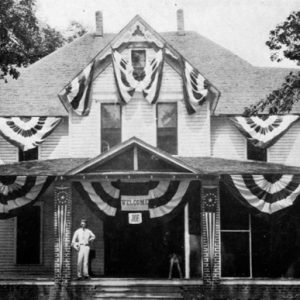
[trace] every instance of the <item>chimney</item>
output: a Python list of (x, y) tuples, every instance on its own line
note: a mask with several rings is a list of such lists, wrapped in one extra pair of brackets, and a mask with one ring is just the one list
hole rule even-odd
[(103, 16), (101, 11), (96, 11), (95, 15), (96, 19), (96, 36), (103, 36)]
[(184, 14), (183, 9), (178, 9), (177, 12), (177, 34), (180, 35), (185, 35), (184, 28)]

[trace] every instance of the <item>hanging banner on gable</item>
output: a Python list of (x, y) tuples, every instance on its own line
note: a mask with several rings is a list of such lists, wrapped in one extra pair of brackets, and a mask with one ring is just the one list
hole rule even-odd
[(267, 148), (273, 145), (290, 127), (295, 122), (299, 119), (299, 116), (291, 115), (277, 116), (279, 115), (270, 115), (272, 116), (262, 117), (257, 116), (249, 117), (242, 117), (242, 116), (230, 118), (230, 119), (243, 135), (256, 147), (263, 148)]
[(146, 61), (146, 65), (144, 69), (144, 76), (140, 81), (134, 78), (134, 69), (131, 63), (127, 62), (117, 50), (112, 50), (112, 57), (114, 73), (115, 80), (119, 97), (122, 103), (125, 104), (129, 102), (136, 91), (143, 92), (144, 97), (150, 104), (154, 104), (158, 98), (161, 86), (163, 70), (164, 60), (164, 49), (161, 49), (156, 52), (155, 56), (152, 61)]
[(57, 127), (61, 121), (61, 118), (53, 117), (31, 117), (27, 118), (17, 117), (0, 117), (0, 133), (7, 141), (25, 151), (32, 149), (40, 145), (53, 131)]
[(208, 83), (206, 79), (201, 75), (199, 71), (190, 65), (187, 61), (182, 58), (182, 68), (183, 86), (184, 98), (187, 110), (189, 114), (193, 114), (198, 110), (201, 105), (203, 105), (206, 100), (208, 93)]
[(16, 216), (17, 212), (27, 205), (32, 204), (37, 200), (42, 193), (46, 190), (53, 180), (53, 177), (41, 176), (34, 177), (32, 176), (0, 176), (0, 219), (10, 218)]
[(250, 208), (262, 213), (270, 215), (293, 205), (294, 202), (300, 194), (300, 180), (299, 176), (293, 175), (223, 175), (222, 180), (226, 186), (232, 193), (237, 198), (244, 204)]
[(63, 90), (59, 95), (63, 103), (67, 106), (68, 110), (73, 110), (77, 114), (81, 116), (87, 116), (89, 113), (91, 105), (90, 93), (93, 77), (95, 60), (86, 66)]

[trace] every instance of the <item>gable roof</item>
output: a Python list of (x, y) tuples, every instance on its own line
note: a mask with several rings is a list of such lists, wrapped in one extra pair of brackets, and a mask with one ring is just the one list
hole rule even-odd
[[(67, 112), (57, 95), (67, 83), (79, 73), (99, 52), (124, 31), (125, 27), (118, 35), (105, 33), (103, 37), (92, 34), (87, 34), (42, 59), (24, 70), (17, 81), (10, 79), (8, 85), (0, 81), (0, 98), (1, 116), (15, 116), (19, 115), (38, 116), (68, 116)], [(186, 31), (184, 35), (179, 35), (175, 32), (158, 33), (160, 37), (165, 40), (195, 67), (215, 86), (220, 90), (221, 96), (214, 114), (241, 114), (246, 106), (254, 103), (262, 98), (273, 89), (279, 87), (285, 77), (291, 69), (255, 67), (231, 52), (195, 32)], [(300, 113), (300, 103), (294, 106), (294, 113)], [(140, 18), (136, 16), (128, 25)]]
[[(300, 167), (290, 166), (274, 163), (251, 161), (245, 161), (228, 159), (213, 157), (177, 157), (177, 160), (181, 161), (185, 164), (197, 170), (196, 175), (216, 175), (229, 174), (233, 175), (246, 174), (300, 174)], [(0, 165), (0, 172), (2, 176), (13, 176), (17, 175), (30, 176), (64, 176), (69, 172), (82, 165), (91, 161), (89, 158), (61, 158), (59, 159), (40, 160), (30, 161), (26, 161)]]
[[(101, 165), (108, 164), (106, 163), (115, 160), (119, 157), (124, 153), (128, 152), (128, 149), (135, 149), (137, 150), (136, 154), (138, 155), (139, 150), (145, 151), (157, 159), (159, 159), (164, 162), (173, 167), (174, 170), (180, 170), (180, 172), (197, 173), (197, 171), (189, 165), (188, 165), (177, 159), (168, 153), (150, 145), (134, 136), (126, 141), (121, 143), (110, 149), (106, 152), (104, 152), (92, 159), (83, 163), (75, 168), (67, 172), (65, 175), (75, 175), (81, 173), (90, 173), (96, 169), (98, 174), (101, 170)], [(128, 171), (137, 173), (141, 170), (138, 167), (137, 170), (133, 170), (133, 161), (132, 163), (132, 168)], [(118, 172), (127, 170), (118, 169)], [(170, 171), (167, 172), (169, 175)], [(138, 157), (135, 158), (138, 160)]]

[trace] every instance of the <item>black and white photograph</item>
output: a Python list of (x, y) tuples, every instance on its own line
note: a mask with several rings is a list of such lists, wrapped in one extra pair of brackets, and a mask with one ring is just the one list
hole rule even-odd
[(292, 300), (300, 299), (300, 0), (0, 0), (0, 300)]

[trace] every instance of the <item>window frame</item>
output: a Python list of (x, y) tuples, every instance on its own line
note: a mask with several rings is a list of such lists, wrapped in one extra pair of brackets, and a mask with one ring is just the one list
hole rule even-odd
[[(18, 162), (27, 161), (29, 160), (20, 160), (20, 153), (23, 152), (27, 152), (22, 150), (18, 147), (17, 146), (16, 157), (16, 161)], [(37, 153), (37, 157), (36, 160), (39, 160), (41, 156), (41, 147), (38, 146), (32, 149), (36, 149)]]
[(179, 130), (178, 129), (178, 102), (176, 101), (171, 101), (169, 102), (166, 101), (162, 102), (157, 102), (156, 107), (156, 147), (159, 149), (167, 152), (167, 151), (158, 147), (158, 134), (159, 128), (163, 128), (164, 127), (159, 127), (158, 124), (159, 120), (158, 119), (158, 115), (159, 105), (169, 104), (170, 105), (175, 105), (176, 109), (176, 127), (169, 127), (172, 128), (176, 128), (176, 149), (175, 153), (169, 153), (172, 155), (178, 155), (178, 151), (179, 147), (178, 143), (179, 139), (178, 134)]
[(43, 255), (44, 251), (43, 246), (43, 242), (44, 234), (43, 230), (44, 212), (44, 203), (40, 201), (37, 202), (32, 205), (35, 206), (39, 206), (40, 208), (40, 239), (39, 246), (40, 250), (39, 257), (39, 263), (35, 264), (37, 263), (30, 264), (30, 263), (23, 264), (17, 263), (17, 254), (18, 256), (17, 249), (17, 239), (18, 223), (18, 219), (17, 215), (14, 219), (14, 265), (20, 267), (35, 266), (39, 266), (43, 265), (44, 261), (43, 260)]
[(244, 277), (238, 276), (240, 277), (226, 276), (222, 276), (222, 243), (220, 246), (220, 269), (221, 267), (220, 274), (220, 278), (223, 279), (228, 279), (232, 280), (237, 279), (254, 279), (253, 277), (252, 264), (252, 228), (251, 215), (252, 214), (248, 213), (248, 229), (232, 229), (234, 230), (226, 229), (222, 229), (221, 226), (221, 208), (220, 210), (220, 241), (222, 241), (222, 233), (224, 232), (228, 233), (232, 232), (239, 233), (248, 233), (248, 238), (249, 244), (248, 242), (249, 254), (249, 275), (248, 277)]
[(246, 137), (246, 148), (245, 146), (246, 150), (246, 158), (247, 160), (251, 160), (258, 161), (267, 162), (269, 161), (268, 156), (269, 152), (267, 148), (265, 150), (264, 148), (265, 154), (265, 160), (259, 160), (249, 159), (249, 146), (251, 143)]
[(100, 104), (100, 153), (103, 153), (109, 150), (109, 149), (105, 151), (102, 151), (102, 138), (103, 134), (102, 133), (104, 128), (102, 126), (102, 107), (105, 106), (118, 106), (120, 111), (120, 144), (122, 141), (122, 122), (122, 105), (118, 103), (112, 102), (103, 102), (101, 103)]

